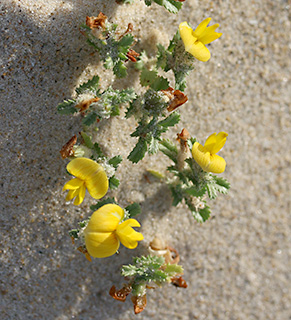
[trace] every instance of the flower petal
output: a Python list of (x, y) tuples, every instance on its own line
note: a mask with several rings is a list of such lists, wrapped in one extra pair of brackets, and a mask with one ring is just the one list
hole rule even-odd
[(211, 154), (215, 154), (221, 150), (225, 143), (227, 138), (228, 134), (224, 132), (217, 133), (219, 134), (214, 133), (208, 137), (204, 145), (204, 146)]
[(207, 28), (206, 29), (199, 39), (199, 41), (200, 41), (206, 45), (215, 40), (219, 38), (222, 34), (223, 33), (219, 33), (215, 32), (215, 29), (219, 27), (219, 24), (215, 24)]
[(115, 234), (110, 232), (106, 233), (92, 232), (84, 232), (85, 238), (85, 242), (86, 248), (89, 253), (92, 257), (99, 258), (109, 257), (110, 256), (116, 253), (120, 245), (120, 243), (118, 239)]
[(108, 179), (106, 174), (103, 168), (101, 166), (102, 170), (100, 170), (96, 173), (86, 180), (86, 186), (89, 193), (94, 199), (99, 199), (101, 198), (107, 193), (109, 185)]
[(143, 240), (144, 238), (142, 234), (134, 230), (132, 227), (140, 227), (140, 225), (138, 221), (134, 219), (129, 219), (118, 225), (117, 230), (116, 228), (116, 233), (121, 243), (126, 247), (130, 249), (133, 249), (137, 247), (139, 241)]
[(65, 200), (68, 201), (72, 200), (78, 193), (80, 191), (77, 189), (73, 190), (69, 190), (69, 192), (68, 192), (66, 197)]
[(207, 26), (211, 20), (211, 18), (207, 18), (201, 22), (195, 30), (194, 32), (194, 36), (199, 39), (207, 27)]
[(221, 157), (215, 154), (213, 155), (211, 155), (211, 160), (209, 165), (206, 171), (214, 173), (221, 173), (225, 171), (226, 164), (225, 160)]
[(80, 205), (83, 201), (85, 197), (86, 189), (85, 185), (83, 184), (78, 190), (77, 196), (76, 197), (74, 201), (74, 205)]
[(115, 231), (119, 223), (122, 219), (124, 215), (124, 212), (122, 208), (115, 204), (106, 204), (93, 213), (87, 226), (84, 232), (111, 232)]
[(86, 183), (86, 187), (91, 196), (95, 199), (99, 199), (103, 197), (107, 193), (109, 184), (107, 176), (102, 166), (90, 159), (84, 158), (76, 158), (71, 161), (67, 166), (68, 172)]
[(201, 41), (197, 41), (191, 46), (187, 50), (185, 46), (185, 50), (195, 57), (197, 59), (200, 61), (201, 61), (205, 62), (209, 60), (211, 56), (210, 52)]
[(70, 180), (64, 185), (63, 190), (63, 191), (68, 190), (74, 190), (79, 188), (84, 182), (81, 180), (77, 178), (74, 178)]
[(194, 159), (204, 171), (207, 171), (207, 169), (210, 163), (210, 152), (203, 146), (197, 142), (195, 142), (192, 149), (192, 155)]
[(197, 39), (193, 34), (193, 30), (192, 29), (188, 24), (187, 22), (182, 22), (179, 26), (179, 32), (185, 47), (186, 52), (194, 44)]

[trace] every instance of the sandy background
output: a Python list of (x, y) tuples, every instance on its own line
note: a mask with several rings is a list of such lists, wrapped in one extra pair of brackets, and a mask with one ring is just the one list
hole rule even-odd
[[(0, 5), (1, 69), (0, 87), (1, 101), (1, 284), (1, 319), (8, 319), (214, 319), (272, 319), (287, 320), (291, 317), (290, 294), (290, 97), (291, 92), (290, 79), (290, 1), (258, 0), (232, 1), (187, 0), (179, 14), (173, 15), (157, 5), (147, 8), (141, 0), (129, 6), (118, 6), (115, 1), (87, 0), (2, 0)], [(213, 132), (225, 131), (229, 133), (228, 141), (220, 155), (226, 159), (227, 167), (224, 175), (232, 184), (230, 195), (220, 197), (212, 204), (213, 218), (203, 225), (197, 224), (183, 205), (177, 208), (171, 207), (171, 196), (167, 188), (155, 182), (149, 184), (144, 177), (145, 168), (163, 169), (169, 164), (164, 156), (147, 157), (136, 166), (125, 160), (117, 173), (123, 183), (118, 191), (110, 194), (117, 197), (120, 204), (126, 206), (130, 200), (141, 202), (143, 213), (139, 218), (146, 241), (133, 251), (121, 247), (119, 256), (88, 262), (72, 245), (67, 232), (90, 213), (89, 207), (92, 203), (88, 196), (80, 208), (66, 203), (61, 189), (67, 179), (64, 161), (60, 158), (59, 149), (74, 134), (80, 132), (80, 118), (57, 115), (55, 106), (65, 98), (69, 98), (78, 84), (96, 74), (101, 77), (102, 86), (112, 85), (121, 89), (129, 81), (113, 81), (111, 71), (104, 71), (98, 60), (98, 56), (86, 43), (78, 28), (87, 15), (97, 15), (101, 10), (124, 31), (130, 21), (134, 26), (134, 34), (140, 41), (139, 47), (153, 54), (156, 42), (167, 44), (180, 23), (186, 20), (194, 26), (208, 16), (220, 24), (221, 39), (209, 45), (212, 57), (208, 64), (197, 61), (196, 70), (188, 79), (188, 103), (181, 108), (181, 123), (167, 135), (173, 138), (184, 126), (202, 141)], [(120, 287), (123, 282), (118, 272), (122, 264), (130, 262), (132, 256), (144, 253), (147, 243), (156, 234), (162, 236), (179, 251), (189, 287), (185, 290), (170, 286), (148, 293), (148, 306), (141, 315), (134, 317), (131, 301), (123, 303), (112, 300), (107, 291), (114, 284)], [(134, 120), (127, 121), (120, 117), (107, 122), (99, 128), (98, 140), (111, 156), (120, 152), (125, 159), (136, 141), (128, 136), (135, 126)], [(137, 84), (137, 72), (130, 70), (130, 85)]]

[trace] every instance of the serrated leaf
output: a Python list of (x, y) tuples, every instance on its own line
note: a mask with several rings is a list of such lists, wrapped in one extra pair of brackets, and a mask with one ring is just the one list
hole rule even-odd
[(113, 175), (113, 176), (109, 178), (109, 188), (113, 190), (118, 188), (118, 187), (120, 183), (119, 179), (114, 176), (116, 175)]
[(104, 156), (103, 152), (102, 151), (102, 150), (97, 142), (95, 142), (93, 146), (93, 149), (98, 157), (101, 158), (105, 157)]
[(197, 197), (201, 197), (206, 193), (206, 189), (205, 187), (201, 189), (199, 189), (195, 186), (193, 186), (191, 187), (183, 190), (186, 192), (186, 193), (192, 196)]
[(169, 276), (167, 277), (172, 277), (176, 275), (177, 274), (183, 274), (184, 270), (183, 270), (182, 266), (175, 264), (167, 264), (165, 268), (164, 267), (164, 272)]
[(204, 222), (209, 219), (209, 218), (211, 214), (211, 210), (210, 210), (209, 206), (205, 205), (205, 207), (203, 209), (199, 210), (199, 213), (203, 220), (203, 222)]
[(114, 167), (116, 170), (118, 166), (122, 161), (123, 160), (121, 156), (119, 155), (115, 156), (113, 158), (109, 159), (108, 163)]
[(217, 191), (219, 191), (221, 193), (226, 194), (230, 188), (230, 183), (225, 179), (224, 178), (212, 175), (213, 178), (216, 182), (216, 187)]
[(94, 145), (92, 141), (91, 137), (84, 132), (81, 132), (81, 135), (84, 141), (85, 145), (86, 146), (91, 149), (93, 149)]
[(167, 52), (164, 46), (160, 44), (157, 44), (158, 53), (157, 54), (157, 65), (156, 63), (157, 68), (161, 68), (161, 69), (165, 70), (167, 63)]
[(129, 212), (129, 218), (131, 218), (141, 213), (141, 208), (139, 204), (134, 202), (130, 205), (124, 208)]
[(177, 2), (174, 0), (152, 0), (156, 3), (160, 5), (165, 7), (169, 12), (177, 14), (180, 9), (181, 9), (182, 5), (182, 3), (181, 2)]
[(127, 69), (126, 67), (122, 61), (118, 61), (117, 65), (116, 63), (113, 69), (114, 74), (119, 78), (121, 78), (126, 77), (127, 73)]
[(176, 34), (175, 34), (170, 42), (170, 43), (167, 49), (169, 52), (173, 52), (174, 48), (175, 49), (177, 42), (181, 39), (179, 31), (177, 31)]
[(58, 104), (57, 109), (58, 113), (63, 115), (68, 114), (73, 114), (77, 112), (78, 110), (74, 107), (75, 105), (75, 100), (64, 100), (62, 103)]
[(155, 80), (151, 83), (150, 87), (156, 91), (165, 90), (168, 88), (169, 88), (169, 82), (166, 78), (159, 76), (157, 76)]
[(117, 204), (114, 198), (113, 197), (111, 198), (107, 198), (103, 200), (98, 202), (97, 204), (89, 206), (91, 207), (89, 208), (93, 211), (99, 210), (98, 209), (106, 204)]
[(140, 161), (144, 156), (147, 150), (147, 144), (144, 138), (139, 138), (138, 142), (134, 148), (129, 155), (128, 158), (131, 162), (136, 163)]
[(88, 113), (87, 113), (85, 117), (84, 117), (82, 122), (83, 124), (84, 125), (89, 126), (94, 123), (95, 123), (97, 118), (97, 114), (94, 112), (90, 112)]
[(148, 153), (150, 154), (154, 154), (158, 152), (159, 148), (159, 141), (152, 136), (151, 137), (148, 147)]
[(128, 88), (123, 90), (122, 90), (119, 95), (120, 99), (121, 104), (122, 103), (131, 102), (137, 97), (137, 95), (134, 90), (133, 88)]
[(157, 76), (157, 71), (153, 70), (143, 69), (140, 75), (140, 84), (143, 86), (150, 86), (155, 80)]
[(180, 119), (180, 115), (176, 112), (172, 112), (174, 113), (171, 113), (168, 117), (163, 120), (162, 120), (157, 124), (165, 128), (169, 127), (174, 126), (178, 123), (179, 123)]
[(85, 83), (84, 83), (77, 88), (75, 90), (77, 94), (81, 94), (87, 91), (88, 90), (97, 90), (99, 85), (99, 76), (93, 76), (93, 78)]
[(133, 42), (134, 40), (133, 36), (130, 34), (126, 34), (128, 35), (123, 36), (119, 42), (118, 41), (118, 46), (121, 47), (125, 47), (126, 49), (126, 53), (128, 49)]
[(113, 66), (114, 65), (113, 62), (112, 58), (109, 56), (105, 59), (103, 66), (104, 64), (104, 68), (107, 69), (111, 69)]
[(183, 192), (181, 188), (181, 185), (174, 185), (176, 186), (171, 185), (170, 188), (170, 189), (172, 193), (173, 200), (172, 204), (173, 206), (177, 206), (183, 199)]

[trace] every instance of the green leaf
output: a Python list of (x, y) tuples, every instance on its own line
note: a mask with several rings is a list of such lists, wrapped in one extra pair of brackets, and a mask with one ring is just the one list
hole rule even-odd
[(203, 209), (199, 210), (199, 213), (203, 220), (203, 222), (204, 222), (209, 219), (209, 218), (211, 214), (211, 210), (210, 210), (209, 206), (205, 205), (205, 207)]
[(113, 190), (118, 188), (118, 187), (120, 183), (119, 179), (114, 176), (116, 175), (113, 175), (113, 176), (109, 178), (109, 188)]
[[(169, 12), (177, 14), (176, 13), (181, 9), (182, 5), (182, 3), (181, 2), (177, 2), (174, 0), (152, 0), (156, 3), (160, 5), (165, 7)], [(148, 0), (145, 0), (145, 1), (147, 5)]]
[(62, 103), (58, 104), (57, 109), (58, 113), (63, 115), (68, 114), (73, 114), (77, 112), (78, 111), (75, 107), (75, 100), (64, 100)]
[(183, 270), (182, 266), (175, 264), (167, 264), (164, 270), (164, 271), (168, 276), (168, 277), (172, 278), (173, 277), (177, 274), (183, 274), (184, 270)]
[(157, 54), (157, 65), (156, 63), (157, 68), (161, 68), (161, 69), (165, 70), (167, 63), (167, 52), (164, 46), (160, 44), (157, 44), (158, 53)]
[(230, 183), (225, 179), (221, 177), (219, 177), (212, 175), (213, 178), (216, 182), (216, 187), (217, 191), (221, 192), (219, 193), (227, 194), (227, 193), (230, 188)]
[(153, 70), (143, 69), (140, 75), (140, 84), (143, 86), (150, 86), (155, 80), (157, 76), (157, 71)]
[(121, 78), (126, 77), (127, 73), (127, 69), (126, 67), (122, 61), (118, 61), (117, 65), (116, 63), (113, 69), (114, 74), (119, 78)]
[(171, 113), (168, 117), (163, 120), (159, 122), (158, 121), (158, 126), (159, 125), (165, 128), (173, 126), (180, 122), (180, 115), (176, 112), (172, 112), (174, 113)]
[(92, 141), (91, 137), (84, 132), (81, 132), (81, 135), (84, 141), (85, 145), (86, 146), (91, 149), (93, 149), (94, 145)]
[(172, 193), (173, 200), (172, 204), (173, 206), (177, 206), (183, 199), (183, 192), (181, 188), (181, 185), (170, 185), (170, 189)]
[(106, 204), (117, 204), (114, 198), (113, 197), (111, 198), (107, 198), (103, 200), (98, 202), (97, 204), (89, 206), (91, 207), (89, 208), (93, 211), (99, 210), (98, 209)]
[(169, 88), (169, 82), (166, 78), (159, 76), (157, 76), (153, 83), (151, 83), (150, 87), (156, 91), (165, 90)]
[(114, 65), (113, 62), (112, 58), (109, 56), (105, 59), (103, 66), (104, 64), (104, 68), (107, 69), (111, 69), (113, 66)]
[(128, 49), (134, 41), (134, 39), (132, 35), (130, 34), (126, 34), (128, 35), (123, 36), (119, 42), (118, 41), (118, 46), (121, 47), (125, 47), (126, 49), (126, 54), (128, 50)]
[(154, 154), (158, 152), (159, 148), (159, 141), (152, 136), (151, 137), (148, 148), (148, 153), (150, 154)]
[(95, 142), (93, 146), (93, 149), (98, 157), (99, 158), (103, 158), (104, 156), (103, 152), (102, 151), (102, 150), (97, 142)]
[(87, 113), (85, 117), (84, 117), (82, 122), (83, 124), (84, 125), (89, 126), (94, 123), (95, 123), (97, 118), (97, 114), (94, 112), (90, 112), (88, 113)]
[(193, 186), (189, 188), (184, 190), (186, 193), (192, 196), (197, 197), (202, 197), (206, 192), (206, 187), (202, 188), (203, 189), (199, 189), (195, 186)]
[(147, 144), (145, 139), (143, 138), (139, 138), (138, 142), (134, 148), (129, 155), (128, 158), (131, 162), (136, 163), (140, 161), (144, 156), (147, 150)]
[(133, 88), (128, 88), (123, 90), (119, 93), (120, 101), (121, 103), (125, 103), (132, 102), (137, 96), (137, 95), (134, 90)]
[(135, 216), (140, 214), (141, 212), (141, 208), (139, 204), (134, 202), (135, 203), (131, 203), (133, 204), (127, 206), (126, 208), (125, 206), (125, 211), (126, 209), (129, 213), (129, 218), (131, 218)]
[(181, 40), (180, 34), (178, 30), (176, 33), (177, 34), (175, 34), (170, 42), (170, 43), (167, 49), (169, 52), (173, 52), (176, 46), (178, 41)]
[(71, 237), (75, 238), (73, 239), (78, 239), (79, 238), (78, 233), (79, 235), (79, 229), (73, 229), (69, 231), (70, 238)]
[(178, 151), (176, 146), (172, 144), (169, 140), (165, 140), (165, 139), (160, 142), (160, 146), (159, 147), (160, 151), (170, 158), (174, 163), (177, 163)]
[(118, 155), (114, 157), (110, 159), (109, 159), (108, 163), (114, 167), (116, 170), (118, 166), (122, 161), (123, 160), (121, 156), (119, 155)]
[(99, 78), (98, 76), (94, 76), (93, 78), (85, 83), (84, 83), (77, 88), (75, 90), (77, 94), (81, 94), (87, 91), (88, 90), (92, 90), (96, 91), (98, 89), (99, 83)]

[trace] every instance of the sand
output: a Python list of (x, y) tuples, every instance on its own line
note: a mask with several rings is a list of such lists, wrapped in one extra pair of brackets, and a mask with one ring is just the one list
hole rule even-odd
[[(144, 253), (149, 241), (157, 234), (179, 251), (189, 288), (182, 289), (171, 286), (149, 291), (147, 309), (137, 318), (144, 319), (228, 319), (235, 320), (272, 319), (287, 320), (291, 317), (290, 276), (290, 114), (291, 87), (290, 82), (290, 2), (266, 0), (226, 1), (207, 1), (186, 0), (181, 11), (175, 16), (155, 4), (148, 8), (139, 0), (130, 5), (117, 5), (115, 1), (89, 0), (19, 0), (2, 0), (1, 5), (1, 76), (0, 83), (1, 105), (1, 295), (2, 319), (135, 319), (130, 300), (123, 303), (113, 300), (108, 293), (111, 286), (121, 287), (124, 281), (119, 274), (120, 265), (131, 262), (131, 257)], [(180, 108), (181, 122), (165, 136), (172, 139), (184, 127), (201, 141), (213, 132), (226, 131), (229, 135), (227, 143), (221, 153), (228, 164), (224, 175), (232, 185), (229, 194), (210, 202), (213, 214), (211, 219), (203, 225), (197, 224), (185, 206), (171, 207), (171, 195), (167, 187), (154, 181), (149, 184), (144, 176), (146, 169), (153, 168), (163, 171), (169, 163), (161, 154), (146, 158), (135, 166), (125, 159), (118, 171), (122, 187), (108, 195), (117, 197), (120, 204), (125, 206), (131, 201), (140, 202), (143, 212), (139, 219), (145, 239), (134, 252), (122, 247), (119, 255), (89, 263), (73, 246), (67, 232), (90, 213), (89, 206), (94, 203), (88, 196), (79, 208), (67, 203), (61, 190), (68, 177), (65, 170), (66, 162), (60, 158), (59, 149), (70, 137), (81, 130), (80, 117), (58, 116), (55, 106), (65, 98), (70, 98), (76, 86), (94, 75), (99, 75), (104, 88), (110, 84), (117, 88), (138, 85), (138, 73), (131, 68), (129, 81), (114, 80), (111, 71), (105, 71), (98, 60), (98, 56), (86, 43), (78, 28), (87, 15), (96, 16), (100, 10), (104, 13), (124, 31), (129, 22), (133, 23), (135, 36), (139, 41), (138, 46), (154, 54), (157, 41), (166, 45), (183, 20), (195, 25), (208, 16), (220, 24), (219, 30), (224, 35), (209, 46), (213, 57), (206, 63), (197, 61), (195, 70), (188, 79), (187, 95), (190, 101)], [(135, 139), (128, 137), (136, 125), (133, 119), (126, 120), (121, 116), (110, 120), (100, 126), (97, 137), (109, 156), (120, 153), (125, 158), (135, 144)]]

